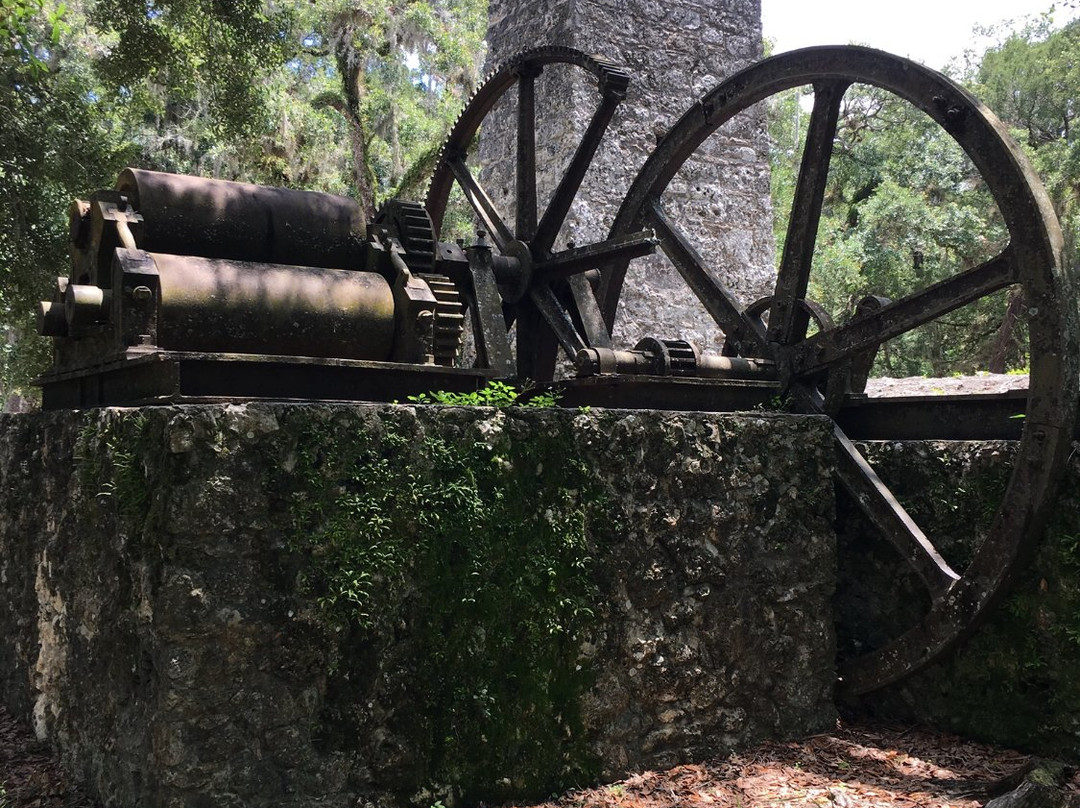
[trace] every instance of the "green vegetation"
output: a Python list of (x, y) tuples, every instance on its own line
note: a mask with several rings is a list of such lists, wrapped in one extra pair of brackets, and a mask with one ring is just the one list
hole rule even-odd
[(263, 442), (264, 461), (229, 466), (237, 441), (248, 440), (225, 423), (217, 423), (192, 452), (171, 453), (166, 435), (183, 432), (176, 413), (157, 408), (146, 415), (123, 410), (89, 416), (75, 452), (81, 490), (86, 494), (86, 519), (111, 521), (127, 549), (156, 559), (172, 550), (163, 540), (170, 517), (192, 470), (211, 460), (238, 475), (242, 467), (259, 476), (287, 540), (288, 551), (278, 548), (287, 589), (297, 581), (309, 610), (307, 630), (326, 637), (326, 712), (320, 716), (321, 742), (347, 755), (370, 716), (355, 700), (356, 682), (381, 682), (374, 690), (409, 693), (392, 719), (394, 731), (415, 744), (414, 756), (436, 798), (452, 787), (468, 803), (529, 793), (540, 795), (591, 779), (596, 769), (580, 713), (583, 695), (592, 684), (591, 660), (583, 648), (601, 621), (597, 571), (618, 522), (605, 490), (589, 466), (569, 450), (575, 439), (565, 413), (524, 408), (512, 415), (491, 414), (494, 431), (477, 428), (473, 420), (397, 408), (367, 418), (328, 409), (324, 418), (298, 408), (282, 417), (286, 444)]
[[(321, 427), (301, 437), (296, 468), (281, 481), (290, 492), (293, 546), (308, 558), (303, 584), (319, 604), (324, 622), (349, 636), (357, 658), (335, 661), (335, 676), (373, 675), (363, 670), (371, 637), (395, 636), (413, 651), (394, 684), (415, 693), (417, 736), (430, 783), (458, 783), (467, 802), (523, 792), (542, 794), (587, 778), (594, 767), (581, 730), (579, 699), (590, 683), (590, 669), (580, 647), (596, 621), (597, 586), (593, 578), (594, 556), (610, 523), (603, 495), (589, 469), (566, 452), (572, 440), (561, 421), (546, 421), (528, 437), (484, 439), (479, 435), (455, 439), (418, 431), (415, 422), (388, 426), (384, 434), (346, 434)], [(340, 717), (343, 738), (350, 735), (348, 716)]]
[(559, 396), (558, 391), (535, 392), (526, 387), (519, 389), (504, 382), (492, 381), (477, 391), (469, 393), (458, 393), (439, 391), (409, 397), (410, 402), (422, 404), (435, 404), (451, 406), (483, 406), (499, 408), (513, 406), (525, 406), (539, 408), (553, 407), (557, 404)]
[[(841, 112), (809, 293), (839, 322), (845, 322), (863, 296), (877, 295), (895, 299), (995, 256), (1008, 239), (996, 207), (973, 164), (946, 132), (921, 111), (889, 94), (864, 84), (851, 87)], [(1077, 75), (1080, 52), (1080, 22), (1055, 31), (1047, 16), (1019, 31), (995, 32), (1000, 40), (958, 77), (1011, 127), (1047, 186), (1066, 233), (1066, 261), (1076, 266), (1080, 221), (1075, 205), (1080, 187), (1080, 159), (1073, 122), (1080, 85)], [(1020, 289), (995, 294), (883, 345), (875, 366), (875, 374), (944, 376), (983, 370), (1002, 372), (1027, 366), (1027, 340)], [(776, 238), (782, 249), (809, 113), (807, 88), (773, 98), (768, 107)]]

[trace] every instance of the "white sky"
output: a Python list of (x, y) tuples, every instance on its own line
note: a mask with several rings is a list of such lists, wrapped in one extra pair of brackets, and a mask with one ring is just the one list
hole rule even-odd
[[(775, 53), (813, 45), (863, 44), (909, 57), (940, 71), (952, 58), (962, 56), (965, 49), (991, 43), (978, 40), (972, 31), (975, 25), (989, 26), (1008, 20), (1017, 20), (1018, 28), (1029, 15), (1038, 15), (1049, 10), (1055, 0), (879, 0), (761, 0), (764, 36), (773, 40)], [(1059, 0), (1053, 16), (1056, 28), (1080, 15), (1080, 10), (1063, 8)]]

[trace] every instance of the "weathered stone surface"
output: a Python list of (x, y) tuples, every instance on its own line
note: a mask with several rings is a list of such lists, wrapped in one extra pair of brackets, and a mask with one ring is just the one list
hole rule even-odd
[[(816, 418), (597, 411), (249, 404), (0, 416), (0, 582), (0, 680), (6, 702), (62, 751), (66, 764), (110, 806), (427, 805), (459, 795), (506, 795), (529, 788), (529, 771), (508, 770), (498, 782), (451, 781), (447, 773), (485, 770), (440, 766), (430, 693), (449, 693), (472, 682), (430, 682), (460, 669), (451, 661), (433, 668), (420, 615), (462, 614), (458, 603), (434, 603), (408, 564), (365, 626), (328, 619), (309, 583), (321, 555), (328, 551), (326, 524), (340, 525), (351, 496), (370, 496), (387, 468), (416, 469), (415, 490), (403, 487), (404, 496), (441, 497), (433, 453), (470, 450), (526, 485), (511, 509), (538, 525), (579, 513), (581, 490), (561, 490), (573, 469), (586, 469), (607, 517), (585, 531), (594, 615), (550, 675), (572, 684), (574, 723), (535, 711), (513, 728), (522, 750), (544, 726), (571, 727), (564, 755), (583, 755), (599, 777), (711, 755), (765, 737), (792, 736), (826, 727), (830, 721), (834, 650), (830, 603), (835, 565), (832, 523), (832, 448), (826, 422)], [(472, 632), (477, 655), (493, 665), (532, 663), (511, 646), (495, 657), (483, 623)], [(510, 532), (504, 538), (511, 548), (535, 539)], [(497, 757), (479, 734), (475, 756)]]
[[(633, 77), (628, 98), (621, 104), (563, 228), (561, 243), (585, 244), (604, 238), (633, 178), (664, 133), (704, 94), (725, 78), (762, 57), (760, 0), (670, 0), (574, 0), (525, 4), (508, 0), (491, 0), (489, 15), (489, 65), (494, 66), (520, 51), (546, 44), (564, 45), (600, 55), (626, 67)], [(698, 247), (708, 266), (745, 305), (771, 293), (775, 275), (767, 141), (763, 111), (756, 107), (725, 125), (674, 178), (664, 199), (665, 209)], [(643, 336), (691, 339), (710, 352), (720, 349), (723, 337), (669, 262), (656, 258), (633, 261), (620, 304), (615, 336), (622, 347), (631, 347)], [(551, 66), (537, 82), (539, 201), (542, 212), (597, 104), (595, 85), (582, 71)], [(513, 222), (516, 101), (512, 96), (489, 116), (481, 137), (480, 153), (484, 181), (508, 221)]]

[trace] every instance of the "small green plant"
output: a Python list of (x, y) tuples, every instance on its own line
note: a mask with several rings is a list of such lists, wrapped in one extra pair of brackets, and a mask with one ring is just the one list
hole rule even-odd
[(431, 404), (451, 406), (478, 406), (502, 408), (513, 406), (523, 406), (539, 408), (549, 408), (555, 406), (558, 402), (559, 395), (557, 391), (533, 392), (534, 388), (527, 384), (519, 389), (505, 382), (493, 381), (475, 392), (460, 393), (445, 391), (435, 391), (408, 397), (409, 402), (421, 404)]
[(780, 394), (773, 395), (766, 401), (759, 403), (754, 409), (765, 412), (789, 412), (792, 410), (793, 402), (791, 395), (786, 393), (782, 395)]
[(80, 432), (74, 452), (81, 484), (93, 492), (93, 499), (101, 505), (111, 501), (123, 516), (138, 516), (146, 512), (152, 488), (151, 479), (157, 471), (157, 465), (150, 459), (153, 444), (149, 441), (149, 418), (144, 411), (133, 415), (127, 414), (88, 421)]

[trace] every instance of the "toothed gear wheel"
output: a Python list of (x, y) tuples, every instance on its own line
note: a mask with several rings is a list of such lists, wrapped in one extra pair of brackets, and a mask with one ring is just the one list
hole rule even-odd
[(418, 274), (428, 285), (436, 299), (434, 334), (434, 355), (436, 364), (445, 367), (454, 367), (462, 346), (465, 320), (465, 307), (458, 289), (448, 276), (436, 274)]
[[(452, 190), (456, 185), (498, 258), (509, 259), (518, 275), (513, 297), (504, 301), (504, 322), (514, 324), (516, 374), (539, 382), (554, 378), (558, 351), (572, 359), (590, 340), (610, 346), (609, 324), (603, 322), (593, 290), (577, 276), (608, 261), (608, 256), (623, 249), (618, 242), (598, 242), (578, 264), (566, 256), (573, 250), (556, 247), (564, 224), (615, 112), (626, 96), (630, 75), (608, 60), (565, 47), (543, 47), (521, 53), (491, 73), (468, 102), (439, 153), (425, 201), (437, 236), (440, 232)], [(551, 66), (570, 76), (580, 76), (595, 82), (597, 90), (591, 119), (574, 148), (568, 143), (536, 144), (547, 135), (543, 130), (544, 100), (537, 93), (537, 79)], [(483, 178), (469, 166), (468, 153), (485, 118), (509, 95), (516, 95), (516, 147), (513, 152), (514, 179), (506, 184), (505, 201), (497, 201), (485, 190)], [(568, 158), (554, 190), (545, 200), (538, 195), (538, 160), (559, 163), (564, 153)], [(571, 268), (566, 271), (554, 270), (561, 256)], [(503, 216), (511, 210), (500, 210), (500, 205), (511, 207), (512, 219)]]
[(416, 273), (429, 273), (433, 271), (435, 263), (435, 236), (431, 218), (422, 204), (394, 199), (384, 204), (375, 217), (375, 223), (386, 227), (392, 237), (398, 240), (405, 252), (403, 259), (410, 270)]
[(625, 69), (605, 58), (562, 46), (546, 46), (519, 53), (489, 73), (469, 99), (450, 132), (440, 151), (426, 197), (426, 205), (437, 234), (440, 230), (454, 176), (449, 164), (452, 160), (465, 156), (484, 119), (500, 99), (517, 82), (519, 75), (539, 73), (545, 65), (559, 63), (575, 65), (595, 75), (600, 94), (620, 99), (625, 98), (631, 77)]
[(650, 337), (642, 340), (635, 346), (635, 351), (643, 351), (652, 355), (654, 364), (654, 372), (658, 375), (683, 376), (693, 376), (697, 375), (698, 351), (693, 344), (684, 340), (662, 340)]

